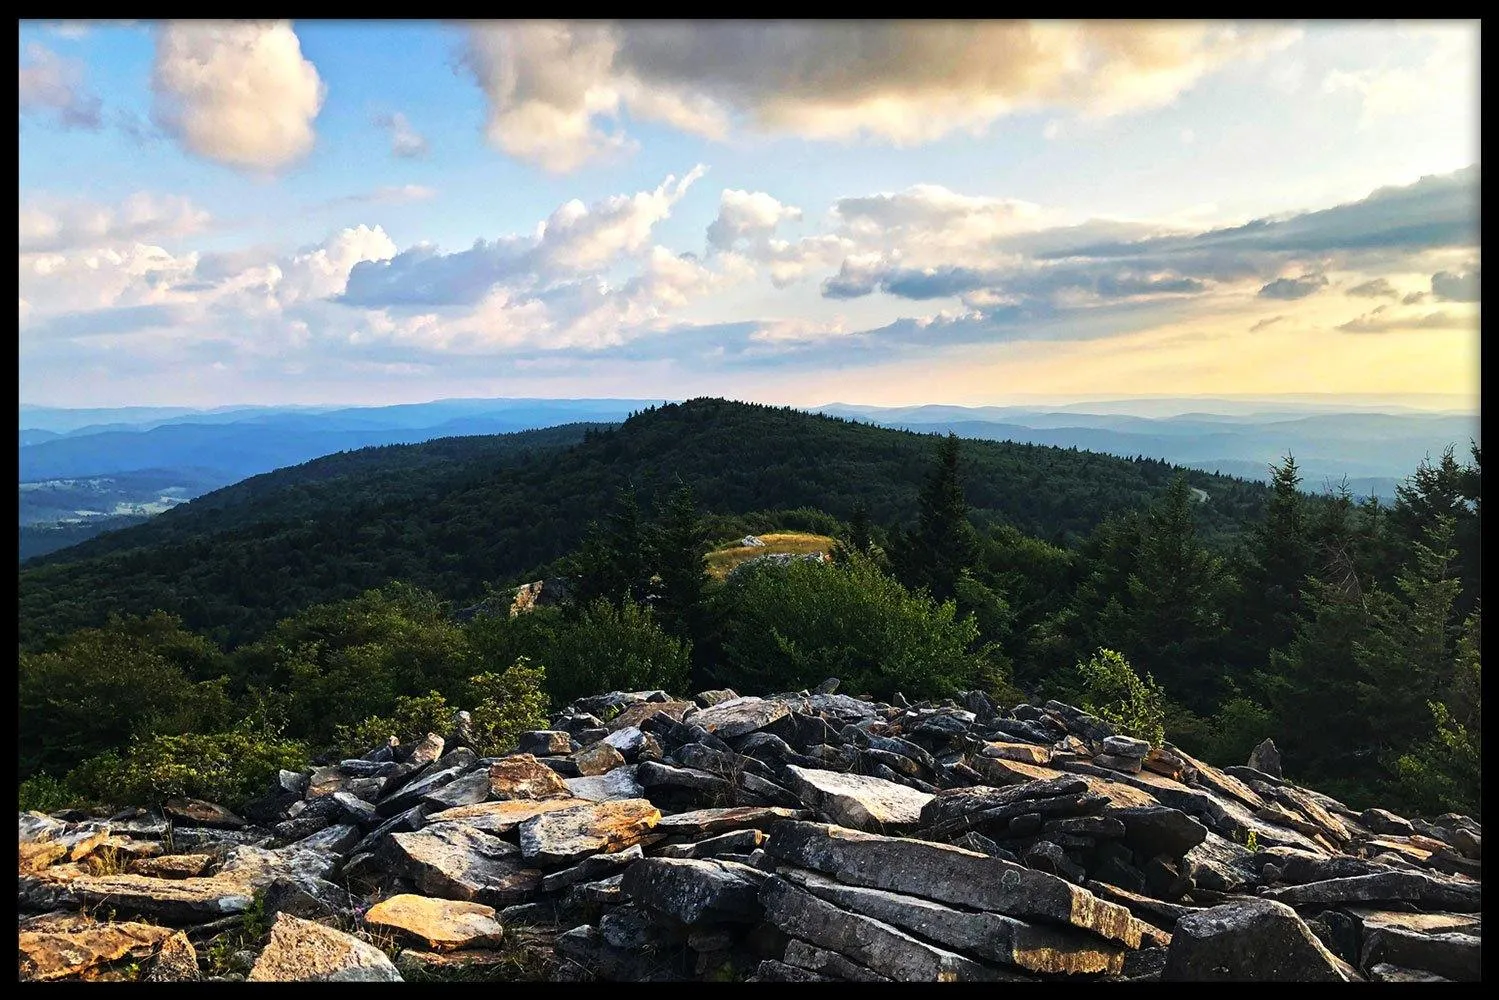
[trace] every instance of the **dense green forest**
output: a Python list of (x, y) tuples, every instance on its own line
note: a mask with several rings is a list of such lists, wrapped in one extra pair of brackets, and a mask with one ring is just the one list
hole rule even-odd
[[(703, 507), (722, 516), (806, 508), (842, 520), (861, 502), (877, 524), (910, 523), (934, 438), (781, 408), (705, 399), (643, 411), (614, 429), (578, 425), (492, 437), (458, 438), (339, 454), (241, 482), (125, 530), (26, 563), (19, 574), (20, 639), (29, 648), (47, 635), (103, 622), (109, 612), (169, 611), (219, 642), (234, 645), (257, 637), (280, 618), (314, 604), (353, 596), (394, 579), (405, 580), (456, 601), (475, 601), (489, 585), (534, 578), (579, 543), (584, 527), (621, 486), (633, 482), (646, 505), (679, 478), (692, 484)], [(1001, 442), (967, 443), (968, 495), (976, 525), (1005, 525), (1060, 545), (1074, 545), (1110, 514), (1138, 507), (1163, 491), (1176, 471), (1164, 462)], [(1264, 485), (1189, 471), (1188, 482), (1208, 494), (1198, 514), (1205, 537), (1220, 540), (1232, 535), (1264, 502)]]
[[(853, 693), (939, 697), (978, 687), (1004, 703), (1057, 697), (1084, 705), (1155, 741), (1164, 738), (1215, 763), (1239, 763), (1267, 735), (1281, 748), (1287, 775), (1361, 806), (1378, 803), (1430, 816), (1452, 808), (1477, 816), (1481, 808), (1480, 449), (1460, 461), (1451, 450), (1416, 469), (1390, 505), (1303, 493), (1293, 457), (1276, 466), (1270, 488), (1082, 453), (910, 435), (777, 409), (700, 401), (641, 413), (615, 430), (586, 429), (577, 445), (494, 445), (486, 457), (450, 461), (392, 448), (409, 467), (385, 477), (363, 453), (328, 460), (357, 466), (345, 474), (301, 466), (292, 485), (241, 484), (285, 508), (270, 522), (217, 494), (219, 516), (245, 523), (214, 534), (187, 518), (133, 530), (180, 539), (22, 570), (22, 604), (31, 644), (20, 653), (22, 803), (143, 800), (168, 794), (248, 795), (275, 768), (325, 750), (356, 752), (379, 734), (420, 735), (462, 705), (497, 747), (551, 704), (612, 688), (785, 690), (838, 676)], [(242, 564), (223, 556), (195, 586), (243, 573), (230, 592), (193, 593), (170, 587), (172, 547), (212, 550), (288, 541), (293, 509), (329, 511), (340, 503), (371, 518), (393, 510), (446, 512), (397, 523), (315, 520), (301, 543), (343, 558), (324, 589), (270, 594), (302, 573), (280, 574), (276, 547)], [(502, 612), (456, 621), (453, 609), (484, 589), (438, 559), (417, 557), (423, 539), (447, 538), (450, 553), (487, 552), (473, 570), (480, 582), (515, 580), (511, 566), (540, 566), (571, 579), (573, 600), (514, 617)], [(707, 578), (703, 557), (715, 540), (771, 526), (814, 527), (841, 539), (831, 562), (751, 563), (719, 583)], [(126, 571), (163, 584), (130, 592), (164, 610), (107, 617)], [(359, 564), (353, 556), (382, 548), (400, 556), (388, 566)], [(243, 594), (258, 599), (251, 615), (215, 618)], [(272, 615), (280, 619), (222, 642), (226, 622), (245, 630)], [(389, 485), (391, 500), (359, 492), (374, 481)], [(464, 483), (461, 502), (442, 491)]]

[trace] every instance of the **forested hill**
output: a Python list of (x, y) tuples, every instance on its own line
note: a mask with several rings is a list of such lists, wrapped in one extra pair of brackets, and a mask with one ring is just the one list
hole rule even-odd
[[(916, 495), (931, 466), (934, 438), (786, 408), (703, 399), (644, 410), (613, 429), (578, 425), (490, 437), (460, 438), (344, 453), (252, 478), (152, 519), (27, 563), (19, 573), (21, 643), (104, 621), (109, 612), (144, 613), (157, 608), (181, 615), (188, 625), (231, 643), (254, 637), (279, 618), (306, 606), (351, 596), (394, 579), (406, 580), (460, 602), (482, 596), (485, 583), (502, 583), (538, 569), (574, 548), (591, 520), (605, 513), (617, 488), (633, 481), (645, 503), (680, 479), (693, 487), (703, 508), (718, 515), (810, 507), (844, 519), (861, 499), (875, 524), (909, 524), (916, 516)], [(1050, 541), (1073, 541), (1113, 512), (1140, 508), (1162, 492), (1178, 470), (1164, 463), (1009, 442), (969, 441), (963, 447), (967, 496), (979, 523), (1004, 523)], [(1187, 481), (1207, 496), (1198, 506), (1198, 526), (1209, 542), (1231, 536), (1263, 504), (1264, 486), (1188, 470)]]

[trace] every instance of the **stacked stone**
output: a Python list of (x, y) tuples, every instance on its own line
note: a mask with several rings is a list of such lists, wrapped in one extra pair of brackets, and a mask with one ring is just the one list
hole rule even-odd
[[(479, 758), (456, 721), (454, 732), (288, 773), (237, 816), (207, 802), (173, 801), (157, 814), (21, 816), (22, 976), (74, 978), (134, 961), (161, 979), (203, 974), (190, 950), (216, 940), (248, 909), (274, 918), (271, 937), (244, 962), (248, 979), (504, 975), (520, 944), (545, 957), (553, 980), (976, 981), (1039, 979), (1478, 979), (1481, 936), (1481, 825), (1462, 815), (1408, 820), (1379, 809), (1358, 812), (1260, 767), (1214, 768), (1169, 745), (1154, 747), (1059, 701), (999, 712), (980, 691), (943, 703), (880, 703), (839, 694), (832, 679), (816, 691), (750, 698), (725, 689), (678, 700), (661, 691), (608, 693), (574, 702), (505, 757)], [(76, 912), (109, 906), (124, 922), (98, 923)], [(108, 853), (124, 873), (104, 873), (90, 861)], [(1273, 765), (1263, 746), (1253, 760)]]

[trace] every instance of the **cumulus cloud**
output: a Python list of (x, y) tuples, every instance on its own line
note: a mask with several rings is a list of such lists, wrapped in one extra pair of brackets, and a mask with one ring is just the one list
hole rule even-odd
[(1283, 321), (1287, 318), (1282, 315), (1278, 315), (1260, 320), (1250, 327), (1249, 332), (1254, 333), (1273, 325)]
[(1430, 312), (1420, 316), (1400, 314), (1392, 311), (1390, 306), (1380, 306), (1374, 310), (1338, 326), (1337, 330), (1353, 333), (1382, 333), (1405, 330), (1450, 329), (1459, 328), (1464, 325), (1460, 319), (1444, 311)]
[(88, 90), (84, 82), (84, 65), (80, 60), (62, 57), (34, 41), (26, 47), (26, 60), (19, 65), (19, 114), (49, 119), (65, 128), (96, 130), (102, 126), (102, 101)]
[(1257, 293), (1260, 297), (1283, 300), (1297, 300), (1311, 295), (1328, 285), (1328, 280), (1324, 274), (1314, 273), (1292, 278), (1278, 278), (1263, 285)]
[(551, 170), (563, 171), (628, 147), (618, 123), (621, 113), (719, 139), (738, 122), (760, 131), (828, 140), (865, 136), (901, 144), (929, 141), (957, 130), (979, 131), (1003, 115), (1049, 107), (1104, 116), (1167, 104), (1202, 78), (1230, 62), (1255, 56), (1296, 37), (1287, 29), (1225, 24), (1098, 22), (764, 22), (496, 23), (471, 26), (464, 61), (489, 100), (487, 135), (496, 147)]
[(1398, 298), (1399, 294), (1386, 278), (1377, 278), (1351, 287), (1346, 291), (1349, 296), (1369, 298), (1387, 297), (1392, 298)]
[(206, 228), (211, 215), (184, 197), (141, 192), (127, 198), (116, 207), (79, 200), (46, 201), (22, 205), (19, 212), (19, 249), (21, 253), (49, 252), (84, 247), (98, 247), (138, 241), (153, 241), (189, 235)]
[(343, 298), (346, 303), (376, 308), (397, 305), (450, 305), (479, 303), (496, 285), (507, 282), (529, 286), (549, 278), (604, 268), (621, 256), (648, 250), (653, 227), (669, 216), (671, 208), (704, 171), (700, 166), (680, 180), (670, 176), (654, 190), (609, 197), (589, 206), (575, 199), (559, 207), (529, 236), (509, 235), (486, 241), (480, 238), (470, 249), (444, 254), (431, 245), (415, 245), (385, 262), (355, 267)]
[(1431, 276), (1431, 294), (1439, 301), (1468, 302), (1476, 302), (1480, 300), (1480, 271), (1476, 268), (1468, 272), (1458, 273), (1447, 271), (1439, 271)]
[(375, 115), (373, 123), (388, 132), (392, 155), (401, 158), (416, 158), (425, 156), (428, 151), (428, 143), (424, 136), (415, 130), (402, 112)]
[(740, 243), (765, 244), (782, 222), (799, 220), (803, 216), (800, 208), (783, 204), (764, 192), (750, 192), (726, 188), (721, 194), (719, 214), (707, 229), (707, 241), (709, 246), (722, 250), (730, 250)]
[(297, 36), (287, 22), (169, 22), (159, 29), (152, 78), (154, 98), (153, 117), (160, 127), (195, 155), (233, 167), (255, 171), (273, 171), (306, 156), (315, 143), (314, 122), (323, 104), (325, 88), (313, 64), (303, 57)]

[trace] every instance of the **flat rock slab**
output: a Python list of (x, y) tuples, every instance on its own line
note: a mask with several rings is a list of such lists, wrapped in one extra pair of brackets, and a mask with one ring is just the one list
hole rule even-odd
[(1391, 920), (1364, 920), (1360, 965), (1365, 968), (1378, 964), (1389, 964), (1436, 974), (1450, 980), (1475, 982), (1481, 980), (1481, 939), (1479, 926), (1472, 925), (1463, 929), (1423, 929), (1397, 919), (1401, 917), (1420, 917), (1422, 914), (1395, 914)]
[(711, 860), (649, 858), (629, 867), (624, 874), (620, 887), (638, 903), (670, 916), (687, 925), (726, 922), (753, 922), (760, 917), (759, 881), (738, 870), (742, 867)]
[(523, 822), (519, 829), (520, 852), (529, 861), (553, 865), (570, 863), (592, 854), (617, 852), (639, 842), (661, 820), (660, 810), (644, 798), (588, 804), (541, 814)]
[(1440, 880), (1419, 873), (1391, 871), (1380, 873), (1333, 879), (1264, 891), (1263, 897), (1296, 906), (1403, 901), (1440, 909), (1464, 912), (1481, 912), (1481, 885), (1477, 883)]
[(700, 809), (661, 817), (656, 827), (657, 832), (694, 838), (743, 829), (766, 829), (776, 823), (786, 820), (806, 819), (810, 817), (806, 811), (779, 807), (746, 807)]
[(539, 887), (541, 873), (524, 866), (515, 846), (465, 823), (443, 822), (432, 824), (417, 832), (392, 834), (387, 843), (393, 859), (410, 874), (422, 892), (448, 899), (479, 902), (492, 905), (504, 905), (524, 900)]
[(983, 745), (979, 752), (984, 757), (1016, 761), (1034, 765), (1045, 765), (1050, 759), (1050, 751), (1048, 747), (1025, 743), (1001, 741), (992, 741)]
[(784, 701), (752, 697), (740, 697), (720, 702), (708, 708), (700, 710), (686, 717), (687, 721), (704, 729), (721, 739), (729, 739), (762, 729), (789, 714), (790, 709)]
[(634, 765), (615, 768), (603, 774), (573, 778), (563, 779), (567, 794), (573, 798), (594, 801), (607, 801), (642, 797), (645, 790), (636, 779), (636, 769)]
[(1007, 861), (946, 845), (911, 839), (873, 835), (834, 826), (801, 822), (784, 822), (773, 828), (764, 850), (773, 858), (832, 876), (843, 883), (896, 892), (954, 905), (1032, 920), (1075, 926), (1131, 948), (1140, 947), (1140, 927), (1125, 907), (1098, 899), (1091, 893), (1060, 878)]
[(269, 942), (261, 952), (246, 980), (254, 982), (399, 982), (403, 979), (383, 951), (372, 945), (332, 928), (280, 912), (272, 928)]
[(1217, 906), (1182, 918), (1177, 922), (1161, 976), (1163, 981), (1251, 982), (1346, 982), (1361, 978), (1347, 964), (1330, 952), (1289, 906), (1264, 899), (1245, 899)]
[(528, 753), (523, 753), (504, 758), (491, 764), (488, 771), (491, 795), (496, 799), (544, 799), (570, 797), (562, 778), (553, 769), (538, 761), (536, 757)]
[(214, 861), (214, 856), (207, 854), (181, 854), (139, 859), (129, 862), (127, 873), (158, 878), (179, 879), (202, 876)]
[(855, 982), (890, 982), (888, 978), (836, 952), (793, 938), (787, 944), (784, 956), (785, 962), (792, 967), (836, 980)]
[(238, 829), (246, 825), (244, 820), (222, 806), (201, 800), (189, 798), (171, 798), (164, 803), (162, 810), (165, 815), (176, 822), (187, 825), (210, 826)]
[(149, 957), (174, 933), (173, 929), (135, 922), (100, 923), (80, 914), (52, 915), (21, 922), (19, 936), (19, 974), (22, 981), (49, 981), (84, 975), (96, 968), (128, 957), (142, 959)]
[(920, 940), (880, 920), (843, 910), (778, 877), (767, 880), (759, 893), (767, 921), (794, 938), (839, 953), (885, 977), (902, 982), (999, 982), (1016, 977)]
[(495, 918), (496, 911), (490, 906), (471, 902), (431, 898), (412, 894), (400, 894), (382, 901), (370, 909), (363, 918), (366, 925), (400, 932), (407, 937), (419, 941), (432, 950), (442, 951), (499, 945), (503, 938), (503, 928)]
[(638, 844), (615, 853), (595, 855), (570, 868), (550, 873), (543, 878), (542, 891), (549, 893), (556, 892), (578, 883), (592, 881), (617, 874), (644, 857), (642, 849)]
[(490, 798), (491, 790), (491, 781), (487, 772), (481, 769), (462, 775), (423, 797), (422, 802), (434, 811), (438, 811), (461, 806), (482, 803)]
[(487, 833), (498, 835), (509, 833), (526, 821), (547, 812), (589, 805), (588, 800), (581, 798), (558, 798), (542, 800), (531, 800), (523, 799), (499, 801), (459, 807), (432, 814), (427, 818), (429, 822), (461, 822)]
[(1123, 969), (1124, 949), (1086, 933), (1068, 928), (1040, 926), (996, 913), (963, 911), (912, 896), (843, 884), (813, 873), (784, 869), (779, 874), (827, 902), (901, 928), (943, 946), (977, 958), (996, 961), (1031, 972), (1050, 974), (1118, 973)]
[(791, 790), (807, 807), (822, 817), (841, 826), (864, 830), (913, 827), (920, 823), (923, 809), (933, 796), (901, 784), (874, 777), (805, 768), (788, 764), (786, 771)]
[(245, 911), (251, 904), (256, 893), (282, 877), (314, 889), (329, 872), (338, 858), (289, 848), (279, 852), (244, 846), (232, 848), (222, 869), (211, 877), (159, 878), (141, 875), (87, 876), (71, 878), (66, 889), (83, 904), (103, 904), (123, 912), (142, 914), (169, 921), (202, 922)]
[(645, 720), (658, 713), (662, 713), (675, 721), (680, 721), (686, 712), (697, 707), (694, 702), (675, 700), (660, 702), (643, 702), (631, 705), (625, 708), (609, 722), (609, 728), (615, 732), (633, 727), (637, 727)]

